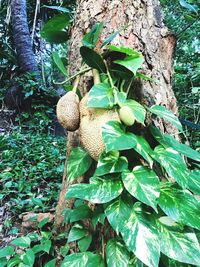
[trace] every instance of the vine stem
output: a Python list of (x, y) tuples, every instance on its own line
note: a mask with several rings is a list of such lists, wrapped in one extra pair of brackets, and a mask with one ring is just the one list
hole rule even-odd
[(72, 80), (78, 76), (87, 72), (91, 70), (93, 68), (89, 67), (85, 69), (83, 69), (81, 70), (74, 75), (65, 80), (61, 82), (57, 82), (53, 81), (54, 84), (61, 85), (66, 83)]
[(74, 82), (72, 91), (76, 93), (80, 80), (81, 76), (80, 73), (76, 78)]

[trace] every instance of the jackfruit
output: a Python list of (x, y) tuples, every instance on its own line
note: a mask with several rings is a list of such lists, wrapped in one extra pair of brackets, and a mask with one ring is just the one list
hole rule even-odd
[(79, 98), (75, 92), (71, 91), (67, 93), (64, 96), (60, 98), (57, 104), (56, 111), (58, 120), (61, 125), (68, 131), (74, 131), (78, 129), (79, 127), (80, 121), (79, 102)]
[(97, 161), (100, 155), (103, 151), (105, 147), (102, 136), (102, 126), (108, 122), (108, 121), (113, 120), (120, 121), (118, 114), (116, 111), (112, 110), (96, 108), (91, 108), (87, 107), (88, 98), (88, 94), (86, 94), (80, 102), (80, 126), (79, 130), (80, 138), (80, 143), (83, 148), (87, 150), (91, 157)]
[(126, 106), (122, 106), (119, 110), (119, 115), (120, 119), (124, 124), (128, 126), (132, 126), (135, 122), (135, 117), (130, 107)]

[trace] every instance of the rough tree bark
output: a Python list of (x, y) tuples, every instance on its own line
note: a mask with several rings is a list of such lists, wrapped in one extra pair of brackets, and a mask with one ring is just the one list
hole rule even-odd
[(28, 72), (39, 72), (39, 71), (32, 48), (32, 43), (28, 25), (26, 7), (26, 0), (12, 0), (11, 3), (11, 8), (12, 28), (14, 45), (16, 50), (21, 74)]
[[(107, 0), (77, 0), (77, 13), (74, 24), (71, 30), (71, 47), (69, 55), (69, 67), (71, 74), (75, 74), (80, 67), (81, 60), (79, 50), (81, 43), (80, 41), (85, 33), (89, 31), (96, 22), (104, 22), (104, 30), (101, 36), (101, 40), (122, 27), (128, 25), (127, 29), (124, 30), (111, 42), (116, 45), (122, 45), (130, 47), (142, 53), (144, 57), (145, 61), (143, 68), (144, 73), (159, 81), (157, 84), (142, 80), (139, 90), (142, 95), (143, 100), (147, 106), (154, 104), (163, 105), (169, 109), (174, 113), (177, 113), (176, 99), (172, 90), (171, 82), (172, 72), (172, 56), (175, 44), (175, 38), (164, 25), (159, 0)], [(67, 172), (64, 172), (62, 187), (56, 211), (56, 223), (59, 227), (63, 220), (61, 213), (65, 207), (71, 208), (73, 204), (72, 200), (67, 202), (64, 198), (68, 185), (67, 178)], [(165, 132), (174, 133), (174, 128), (169, 124), (161, 120), (154, 119), (155, 125)], [(69, 133), (68, 138), (67, 154), (70, 152), (72, 145), (77, 138), (76, 134)], [(88, 89), (86, 80), (81, 87), (84, 94)], [(83, 178), (79, 178), (79, 182), (83, 180)]]

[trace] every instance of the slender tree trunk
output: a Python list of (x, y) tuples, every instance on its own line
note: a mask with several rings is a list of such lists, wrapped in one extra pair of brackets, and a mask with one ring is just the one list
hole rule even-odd
[[(153, 104), (163, 105), (169, 109), (174, 113), (177, 113), (176, 100), (171, 86), (172, 70), (172, 56), (175, 43), (175, 38), (164, 25), (159, 2), (158, 0), (98, 0), (77, 0), (77, 13), (75, 21), (71, 31), (71, 47), (69, 55), (69, 67), (71, 74), (75, 74), (80, 67), (81, 61), (80, 55), (78, 51), (81, 46), (80, 41), (85, 33), (89, 31), (96, 22), (104, 22), (104, 30), (101, 36), (101, 42), (109, 35), (115, 31), (127, 26), (112, 42), (115, 45), (122, 45), (130, 47), (142, 53), (144, 57), (145, 61), (143, 68), (144, 73), (149, 76), (158, 81), (158, 84), (142, 80), (136, 88), (136, 97), (140, 98), (142, 102), (149, 106)], [(64, 198), (68, 185), (66, 177), (68, 172), (64, 173), (62, 188), (57, 208), (56, 220), (57, 226), (61, 225), (62, 221), (61, 211), (66, 207), (71, 208), (73, 203), (65, 201)], [(174, 133), (174, 129), (172, 125), (161, 120), (154, 119), (154, 124), (165, 132)], [(87, 88), (87, 82), (85, 79), (81, 87), (84, 94)], [(69, 133), (68, 138), (70, 144), (75, 135)], [(70, 152), (71, 146), (68, 144), (68, 153)]]
[(28, 26), (26, 7), (26, 0), (12, 0), (11, 3), (12, 28), (14, 44), (17, 54), (21, 74), (28, 72), (34, 72), (38, 73), (39, 72), (38, 68), (32, 48), (32, 43)]

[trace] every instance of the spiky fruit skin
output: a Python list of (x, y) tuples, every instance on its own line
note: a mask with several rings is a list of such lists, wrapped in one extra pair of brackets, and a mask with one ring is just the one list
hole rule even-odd
[(100, 155), (103, 151), (105, 147), (102, 136), (102, 126), (109, 121), (112, 120), (120, 121), (119, 117), (117, 112), (113, 110), (94, 108), (89, 108), (87, 107), (88, 95), (86, 94), (83, 98), (80, 103), (80, 129), (79, 127), (80, 140), (81, 146), (86, 149), (92, 158), (97, 161)]
[(132, 126), (135, 122), (135, 117), (131, 110), (131, 108), (127, 106), (122, 106), (119, 110), (119, 115), (120, 119), (124, 124), (128, 126)]
[(57, 104), (56, 111), (58, 120), (61, 125), (68, 131), (74, 131), (78, 129), (79, 127), (80, 121), (79, 102), (79, 98), (75, 92), (71, 91), (67, 93), (62, 97), (60, 98)]

